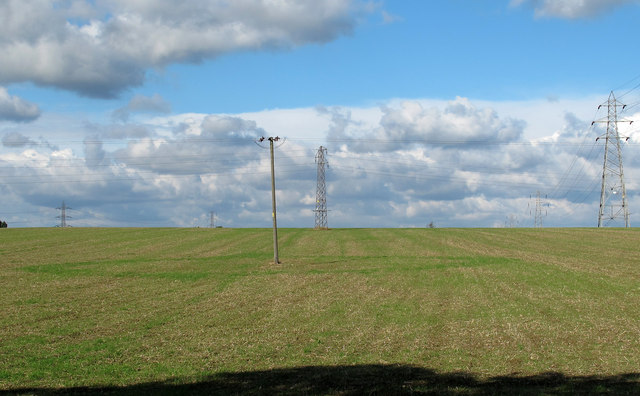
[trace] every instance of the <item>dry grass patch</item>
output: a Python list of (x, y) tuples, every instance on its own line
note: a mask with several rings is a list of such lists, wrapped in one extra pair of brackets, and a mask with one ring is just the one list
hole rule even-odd
[[(446, 392), (449, 381), (462, 391), (505, 385), (504, 378), (533, 378), (575, 389), (589, 376), (604, 376), (605, 391), (637, 381), (621, 375), (635, 373), (640, 365), (640, 267), (634, 243), (636, 230), (531, 230), (396, 229), (390, 230), (281, 230), (281, 265), (272, 264), (271, 230), (140, 229), (26, 230), (3, 230), (3, 260), (0, 264), (0, 296), (6, 305), (0, 323), (0, 389), (100, 386), (124, 386), (131, 390), (140, 384), (169, 383), (226, 386), (239, 380), (272, 390), (269, 383), (260, 383), (249, 373), (273, 373), (262, 377), (290, 381), (288, 375), (306, 373), (333, 383), (327, 376), (350, 372), (369, 378), (400, 374), (412, 386)], [(319, 393), (337, 393), (350, 387), (340, 383)], [(314, 389), (301, 378), (291, 389)], [(560, 373), (556, 377), (540, 376), (549, 371)]]

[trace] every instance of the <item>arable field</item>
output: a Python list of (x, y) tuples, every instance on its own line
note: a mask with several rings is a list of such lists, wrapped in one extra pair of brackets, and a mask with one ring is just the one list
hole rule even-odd
[(463, 394), (517, 393), (521, 394), (640, 393), (640, 229), (336, 229), (332, 230), (280, 229), (280, 265), (273, 264), (271, 229), (0, 229), (0, 392), (47, 394), (96, 392), (111, 393), (385, 394), (426, 393)]

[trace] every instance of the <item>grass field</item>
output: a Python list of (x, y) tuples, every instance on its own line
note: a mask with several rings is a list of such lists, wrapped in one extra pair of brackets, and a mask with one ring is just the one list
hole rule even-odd
[(37, 394), (99, 392), (112, 393), (247, 393), (264, 394), (447, 393), (451, 394), (520, 393), (640, 393), (640, 229), (339, 229), (331, 230), (283, 229), (279, 232), (281, 265), (274, 265), (270, 229), (62, 229), (0, 229), (0, 391)]

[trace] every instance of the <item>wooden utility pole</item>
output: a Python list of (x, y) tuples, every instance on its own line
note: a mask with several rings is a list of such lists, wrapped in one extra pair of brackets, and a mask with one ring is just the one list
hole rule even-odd
[(280, 137), (270, 137), (268, 138), (262, 137), (257, 141), (262, 142), (265, 140), (269, 140), (270, 146), (271, 172), (272, 203), (273, 234), (274, 258), (274, 263), (279, 264), (278, 244), (277, 229), (277, 220), (276, 201), (275, 178), (274, 151), (274, 142), (280, 141)]

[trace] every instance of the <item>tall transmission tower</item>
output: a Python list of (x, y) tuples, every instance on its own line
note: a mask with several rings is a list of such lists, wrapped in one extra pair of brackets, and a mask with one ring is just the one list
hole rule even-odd
[[(624, 179), (622, 153), (620, 143), (622, 138), (618, 132), (618, 123), (623, 122), (631, 123), (634, 121), (622, 120), (618, 120), (618, 107), (627, 107), (617, 101), (612, 90), (606, 103), (599, 105), (598, 110), (605, 105), (609, 111), (606, 119), (593, 121), (592, 124), (597, 123), (606, 123), (607, 126), (605, 135), (599, 137), (595, 140), (605, 139), (605, 145), (600, 202), (598, 220), (598, 227), (602, 227), (616, 220), (623, 219), (625, 227), (630, 227), (629, 222), (629, 214)], [(630, 138), (624, 137), (625, 141)]]
[[(540, 191), (537, 191), (535, 201), (535, 211), (530, 211), (530, 213), (534, 215), (534, 228), (543, 228), (543, 218), (547, 215), (547, 211), (542, 208), (548, 206), (543, 200)], [(545, 198), (546, 200), (546, 195)]]
[(505, 224), (505, 228), (513, 228), (518, 226), (519, 221), (516, 215), (514, 214), (510, 214), (506, 217)]
[(215, 213), (216, 212), (212, 211), (210, 213), (210, 223), (209, 227), (211, 228), (215, 228)]
[(316, 154), (315, 159), (317, 166), (317, 182), (315, 214), (315, 229), (328, 229), (327, 214), (326, 187), (325, 176), (325, 166), (329, 166), (326, 158), (327, 150), (324, 146), (320, 146)]
[(61, 210), (61, 214), (62, 215), (55, 217), (60, 219), (60, 223), (59, 227), (70, 227), (67, 223), (67, 219), (72, 218), (66, 214), (66, 210), (69, 209), (73, 209), (71, 208), (66, 206), (65, 202), (63, 200), (61, 207), (55, 209)]

